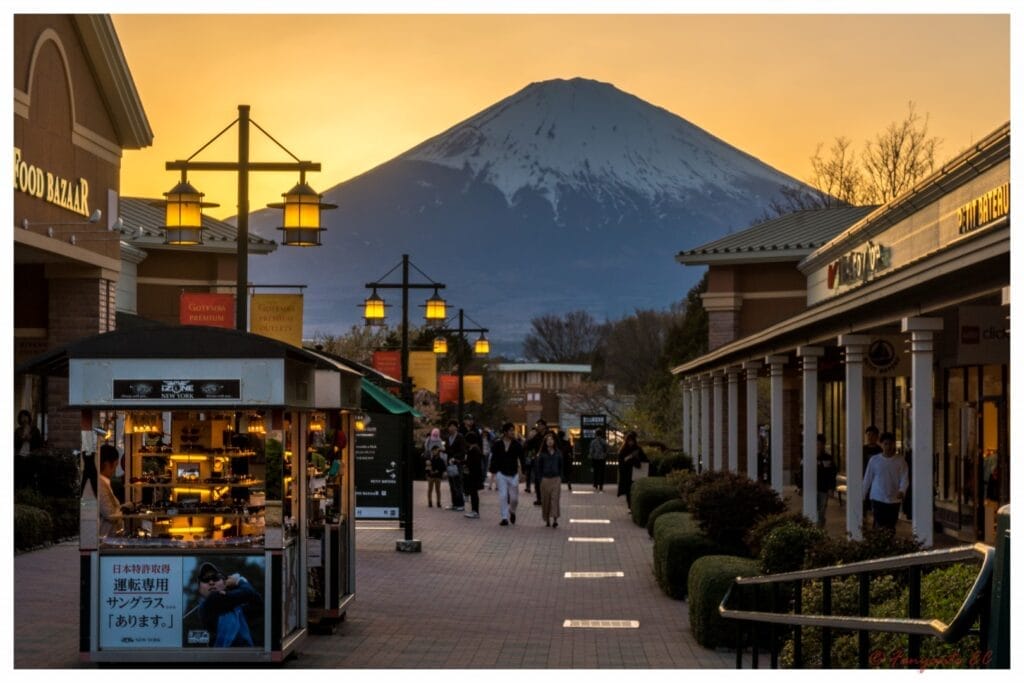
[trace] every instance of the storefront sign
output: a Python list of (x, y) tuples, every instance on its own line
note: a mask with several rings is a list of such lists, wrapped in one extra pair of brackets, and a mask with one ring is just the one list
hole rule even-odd
[(180, 297), (179, 316), (181, 325), (197, 325), (233, 329), (235, 325), (235, 300), (233, 295), (229, 294), (183, 292)]
[(355, 459), (356, 519), (396, 519), (400, 518), (401, 494), (399, 468), (401, 457), (402, 422), (407, 417), (377, 413), (367, 414), (362, 429), (355, 432)]
[(303, 299), (302, 294), (255, 294), (251, 296), (250, 331), (297, 347), (302, 347)]
[(424, 389), (433, 393), (437, 393), (437, 356), (431, 351), (411, 351), (409, 355), (409, 373), (415, 389)]
[(975, 230), (999, 218), (1009, 214), (1010, 204), (1010, 186), (1008, 182), (989, 191), (959, 207), (956, 211), (958, 233), (962, 235)]
[(607, 415), (580, 415), (580, 434), (582, 439), (590, 440), (594, 438), (596, 429), (600, 428), (605, 429), (607, 425)]
[(1006, 309), (1000, 306), (961, 306), (958, 310), (957, 365), (962, 366), (971, 365), (1002, 364), (1010, 362), (1009, 324)]
[(372, 367), (379, 372), (395, 379), (401, 380), (401, 356), (399, 351), (392, 351), (378, 350), (373, 352), (372, 359)]
[(908, 376), (910, 372), (909, 354), (905, 347), (905, 338), (899, 335), (887, 335), (883, 336), (873, 336), (868, 345), (864, 359), (864, 377), (887, 377)]
[(827, 278), (827, 285), (830, 290), (842, 286), (856, 286), (867, 282), (873, 278), (877, 273), (890, 267), (891, 263), (891, 248), (874, 243), (869, 241), (860, 251), (855, 251), (845, 255), (828, 265)]
[(236, 379), (141, 379), (119, 380), (114, 379), (113, 384), (113, 399), (156, 400), (225, 399), (241, 399), (241, 381)]
[(27, 194), (86, 217), (90, 216), (89, 201), (89, 183), (83, 178), (72, 181), (33, 165), (23, 160), (20, 148), (14, 147), (14, 181), (15, 189)]

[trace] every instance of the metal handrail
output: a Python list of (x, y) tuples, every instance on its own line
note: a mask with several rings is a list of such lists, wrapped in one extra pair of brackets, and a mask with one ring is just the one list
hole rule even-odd
[[(982, 543), (957, 548), (926, 551), (888, 558), (875, 559), (844, 565), (752, 577), (738, 577), (729, 588), (719, 606), (719, 614), (724, 618), (781, 625), (806, 626), (896, 633), (935, 637), (946, 643), (955, 642), (968, 633), (977, 614), (977, 607), (986, 596), (995, 566), (995, 549)], [(731, 609), (727, 606), (736, 586), (783, 584), (787, 582), (819, 579), (950, 563), (970, 559), (981, 559), (982, 564), (972, 587), (953, 620), (948, 624), (937, 619), (915, 618), (888, 618), (795, 614)]]

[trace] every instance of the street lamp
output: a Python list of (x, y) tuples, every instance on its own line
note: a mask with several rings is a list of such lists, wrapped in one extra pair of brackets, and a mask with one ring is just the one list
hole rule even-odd
[[(466, 333), (479, 333), (479, 337), (474, 344), (474, 353), (479, 356), (485, 356), (489, 354), (490, 348), (489, 342), (485, 335), (489, 330), (483, 327), (469, 328), (465, 327), (464, 319), (469, 317), (464, 315), (464, 310), (460, 308), (458, 314), (458, 328), (450, 330), (445, 330), (457, 333), (461, 342)], [(458, 399), (457, 418), (461, 425), (464, 409), (464, 372), (463, 345), (459, 343), (457, 351), (458, 377)], [(434, 343), (434, 353), (447, 353), (447, 342), (444, 338), (439, 336)], [(474, 324), (480, 325), (471, 319)], [(443, 340), (443, 345), (438, 343)]]
[[(299, 184), (283, 195), (285, 202), (267, 205), (284, 210), (282, 245), (290, 246), (320, 246), (320, 211), (337, 207), (323, 202), (322, 198), (305, 181), (306, 171), (320, 171), (320, 163), (300, 160), (258, 125), (250, 120), (249, 105), (238, 105), (239, 117), (187, 159), (166, 162), (165, 169), (181, 171), (181, 179), (177, 185), (165, 194), (165, 244), (179, 246), (198, 245), (203, 243), (202, 209), (218, 205), (202, 201), (204, 195), (188, 182), (187, 171), (233, 171), (238, 173), (236, 313), (236, 329), (245, 331), (247, 327), (248, 243), (249, 191), (249, 176), (250, 172), (269, 171), (282, 172), (299, 171), (300, 177)], [(238, 157), (236, 161), (216, 162), (202, 162), (192, 160), (236, 123), (238, 124)], [(293, 158), (295, 162), (254, 162), (250, 160), (249, 139), (250, 125), (254, 126)]]
[[(400, 265), (402, 269), (402, 279), (400, 283), (371, 282), (364, 286), (374, 292), (366, 300), (364, 306), (364, 317), (367, 324), (382, 324), (384, 319), (384, 301), (377, 294), (377, 289), (400, 289), (402, 293), (401, 370), (401, 399), (411, 405), (413, 400), (409, 375), (409, 342), (408, 338), (409, 314), (409, 289), (433, 289), (433, 294), (425, 303), (425, 317), (428, 323), (443, 324), (445, 319), (446, 303), (437, 292), (446, 286), (433, 281), (417, 267), (411, 263), (407, 254), (403, 254), (401, 261), (380, 279), (387, 278)], [(403, 552), (420, 552), (421, 542), (413, 539), (412, 457), (410, 445), (411, 433), (403, 435), (402, 444), (404, 515), (405, 536), (403, 542), (396, 543), (396, 549)], [(426, 283), (412, 283), (409, 279), (410, 265), (430, 282)]]

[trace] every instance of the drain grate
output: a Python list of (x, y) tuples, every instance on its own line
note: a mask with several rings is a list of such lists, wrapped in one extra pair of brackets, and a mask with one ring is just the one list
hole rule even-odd
[(615, 539), (611, 537), (568, 537), (568, 542), (595, 543), (614, 543)]
[(624, 578), (624, 572), (620, 571), (590, 571), (574, 572), (568, 571), (564, 573), (564, 578), (570, 579), (579, 578), (583, 578), (587, 579), (594, 578)]
[(577, 524), (610, 524), (610, 520), (606, 519), (574, 519), (570, 518), (569, 522)]
[(590, 628), (613, 629), (632, 629), (639, 628), (639, 620), (611, 620), (589, 619), (566, 619), (563, 623), (563, 628)]

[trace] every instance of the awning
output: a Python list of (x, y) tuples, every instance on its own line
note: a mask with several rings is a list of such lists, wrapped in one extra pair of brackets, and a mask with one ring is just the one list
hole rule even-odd
[(422, 417), (422, 415), (411, 406), (373, 384), (364, 377), (361, 382), (362, 390), (362, 405), (363, 409), (381, 408), (389, 413), (397, 415), (409, 413), (414, 417)]

